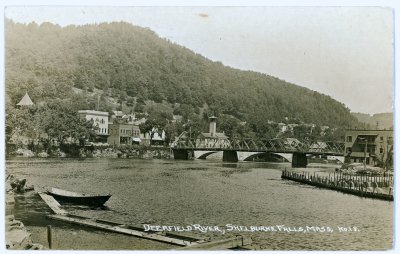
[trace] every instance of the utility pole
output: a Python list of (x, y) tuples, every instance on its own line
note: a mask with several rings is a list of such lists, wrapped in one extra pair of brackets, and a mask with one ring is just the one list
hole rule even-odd
[(97, 102), (97, 106), (96, 110), (98, 111), (99, 109), (100, 95), (98, 95)]
[(191, 136), (192, 124), (190, 119), (189, 119), (187, 124), (189, 125), (189, 140), (191, 140)]
[(365, 140), (365, 144), (364, 155), (364, 170), (366, 170), (366, 160), (367, 146), (367, 140)]
[(359, 138), (359, 139), (364, 141), (365, 142), (364, 153), (364, 164), (363, 162), (364, 166), (364, 170), (366, 170), (366, 161), (367, 147), (367, 138)]

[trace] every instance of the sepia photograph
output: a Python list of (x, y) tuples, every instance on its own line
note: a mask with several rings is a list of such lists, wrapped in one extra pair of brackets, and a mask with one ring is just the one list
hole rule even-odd
[(87, 5), (83, 2), (79, 5), (5, 5), (3, 26), (4, 76), (3, 102), (4, 106), (4, 154), (3, 159), (4, 251), (55, 250), (196, 251), (236, 250), (247, 251), (383, 251), (392, 253), (395, 249), (395, 89), (395, 8), (390, 5), (315, 6), (306, 5), (278, 6), (226, 5), (222, 6), (174, 5)]

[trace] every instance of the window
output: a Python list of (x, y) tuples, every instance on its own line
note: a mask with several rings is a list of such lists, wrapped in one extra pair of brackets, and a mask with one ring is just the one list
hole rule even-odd
[(346, 141), (347, 142), (352, 142), (352, 136), (347, 136)]
[(380, 141), (383, 141), (383, 136), (380, 136)]

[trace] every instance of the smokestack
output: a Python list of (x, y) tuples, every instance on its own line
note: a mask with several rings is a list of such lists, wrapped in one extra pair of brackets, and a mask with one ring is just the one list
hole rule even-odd
[(209, 116), (210, 122), (210, 134), (213, 138), (215, 136), (216, 132), (216, 118), (215, 116), (211, 116), (210, 118)]

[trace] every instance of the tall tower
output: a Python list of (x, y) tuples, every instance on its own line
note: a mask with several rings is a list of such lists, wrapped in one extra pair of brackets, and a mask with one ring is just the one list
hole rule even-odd
[(209, 131), (211, 136), (214, 137), (216, 133), (216, 118), (215, 116), (211, 116), (210, 118), (209, 116), (210, 122), (210, 129)]

